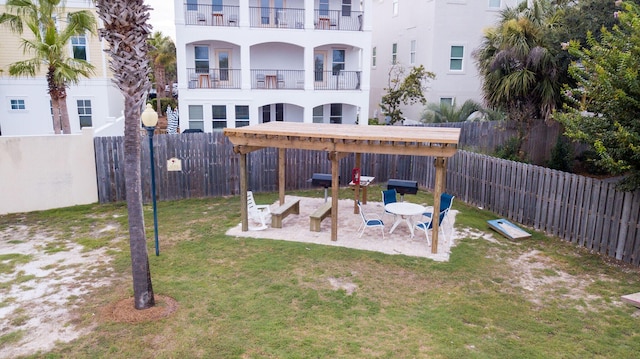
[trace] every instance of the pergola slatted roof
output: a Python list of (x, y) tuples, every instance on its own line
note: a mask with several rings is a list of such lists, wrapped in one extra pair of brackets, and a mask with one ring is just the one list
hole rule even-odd
[[(279, 181), (280, 203), (284, 203), (284, 167), (285, 149), (290, 148), (323, 151), (328, 152), (332, 165), (332, 241), (337, 239), (338, 161), (350, 153), (356, 153), (356, 167), (360, 167), (360, 154), (367, 153), (431, 156), (435, 157), (436, 175), (434, 189), (434, 208), (439, 208), (440, 195), (444, 190), (446, 158), (453, 156), (457, 150), (460, 134), (460, 128), (409, 127), (405, 126), (373, 126), (329, 124), (294, 123), (288, 122), (272, 122), (236, 128), (225, 128), (224, 133), (234, 145), (234, 151), (241, 156), (240, 180), (242, 208), (242, 223), (243, 231), (248, 230), (248, 220), (246, 204), (247, 181), (246, 176), (246, 154), (266, 147), (279, 148)], [(434, 220), (432, 252), (437, 252), (438, 222)], [(356, 186), (356, 201), (359, 197), (359, 188)]]
[(235, 146), (287, 148), (296, 148), (312, 150), (360, 153), (400, 154), (442, 157), (450, 157), (456, 152), (460, 134), (460, 128), (437, 128), (394, 126), (371, 126), (328, 124), (311, 124), (299, 123), (271, 122), (269, 123), (224, 130), (225, 134)]

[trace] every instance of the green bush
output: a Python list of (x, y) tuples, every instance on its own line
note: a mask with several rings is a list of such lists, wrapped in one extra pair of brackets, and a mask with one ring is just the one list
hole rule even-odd
[(559, 134), (556, 143), (552, 149), (551, 153), (551, 157), (547, 163), (547, 167), (558, 170), (566, 172), (572, 172), (573, 168), (573, 159), (574, 155), (571, 145), (566, 138)]
[[(158, 115), (162, 116), (166, 115), (166, 110), (168, 105), (169, 106), (170, 105), (172, 109), (176, 108), (178, 103), (176, 99), (172, 98), (162, 98), (160, 99), (161, 103), (161, 111)], [(157, 109), (157, 98), (151, 99), (151, 103), (154, 109)]]
[(494, 157), (510, 160), (514, 161), (523, 162), (519, 155), (520, 148), (521, 146), (521, 142), (519, 138), (514, 136), (509, 139), (503, 144), (497, 147), (494, 154)]
[(576, 159), (579, 161), (579, 165), (589, 174), (599, 176), (605, 175), (609, 175), (607, 170), (597, 165), (596, 161), (600, 158), (596, 151), (592, 150), (586, 150), (579, 155)]

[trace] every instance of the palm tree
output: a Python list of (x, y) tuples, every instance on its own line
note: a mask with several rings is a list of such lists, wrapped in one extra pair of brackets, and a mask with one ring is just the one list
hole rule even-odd
[(505, 109), (511, 119), (525, 123), (538, 119), (549, 120), (550, 116), (561, 100), (561, 66), (556, 58), (561, 49), (560, 44), (552, 41), (554, 29), (561, 25), (562, 15), (565, 1), (543, 0), (534, 0), (529, 7), (526, 2), (522, 2), (518, 7), (503, 9), (498, 25), (485, 31), (483, 44), (473, 53), (483, 80), (482, 91), (488, 107)]
[(125, 156), (125, 178), (134, 293), (134, 305), (136, 309), (146, 309), (155, 305), (150, 272), (143, 215), (141, 181), (141, 165), (140, 161), (141, 145), (140, 129), (141, 125), (141, 110), (147, 93), (150, 88), (149, 75), (148, 47), (147, 40), (152, 28), (148, 23), (150, 7), (144, 4), (144, 0), (94, 0), (104, 27), (99, 30), (101, 36), (109, 43), (110, 47), (107, 51), (110, 56), (110, 66), (114, 73), (113, 80), (123, 94), (125, 101), (125, 132), (124, 136)]
[(175, 45), (170, 37), (166, 36), (163, 36), (161, 32), (156, 31), (148, 40), (150, 47), (148, 54), (153, 71), (153, 77), (155, 81), (157, 93), (157, 112), (162, 113), (161, 103), (160, 99), (166, 97), (165, 87), (168, 83), (168, 79), (176, 74), (176, 50)]
[(73, 12), (66, 14), (66, 26), (59, 30), (56, 22), (65, 12), (63, 0), (7, 0), (6, 5), (8, 12), (0, 15), (0, 23), (8, 24), (13, 32), (22, 34), (24, 25), (30, 30), (32, 36), (21, 39), (23, 52), (34, 56), (29, 59), (16, 62), (9, 66), (9, 75), (14, 76), (24, 76), (35, 77), (42, 63), (48, 67), (46, 77), (53, 110), (53, 129), (56, 134), (63, 133), (68, 135), (71, 131), (66, 101), (67, 95), (66, 90), (69, 84), (77, 84), (81, 76), (88, 77), (92, 74), (94, 67), (85, 60), (68, 57), (68, 44), (72, 36), (81, 35), (88, 33), (95, 34), (96, 21), (91, 12), (84, 10)]
[(421, 116), (421, 121), (428, 123), (457, 122), (464, 122), (473, 113), (479, 111), (484, 113), (487, 112), (482, 106), (482, 105), (472, 100), (467, 100), (459, 107), (445, 103), (432, 103), (428, 104), (426, 109), (423, 112)]
[(549, 121), (553, 112), (562, 102), (562, 83), (566, 75), (566, 63), (561, 60), (562, 48), (556, 38), (558, 31), (562, 26), (563, 14), (568, 0), (535, 0), (527, 2), (522, 2), (518, 7), (503, 9), (498, 25), (485, 31), (482, 45), (473, 53), (483, 81), (482, 90), (486, 106), (505, 111), (510, 119), (520, 124), (516, 143), (522, 145), (534, 121), (539, 120)]

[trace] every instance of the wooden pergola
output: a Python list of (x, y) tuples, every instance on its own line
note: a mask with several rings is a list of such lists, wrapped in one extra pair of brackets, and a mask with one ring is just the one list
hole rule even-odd
[[(370, 153), (427, 156), (435, 157), (436, 174), (434, 188), (434, 209), (440, 208), (440, 195), (444, 192), (447, 158), (453, 156), (457, 150), (460, 134), (460, 128), (411, 127), (399, 126), (363, 126), (359, 125), (271, 122), (238, 128), (225, 128), (224, 133), (234, 145), (234, 151), (240, 155), (240, 183), (242, 231), (248, 231), (247, 195), (248, 186), (247, 175), (247, 154), (267, 147), (278, 148), (279, 178), (279, 199), (281, 206), (285, 200), (285, 157), (287, 148), (326, 151), (331, 162), (332, 174), (331, 241), (337, 241), (339, 173), (339, 160), (355, 152), (355, 166), (360, 168), (361, 153)], [(432, 239), (432, 252), (437, 253), (439, 221), (435, 220), (433, 224)], [(359, 186), (356, 186), (356, 199), (359, 198)]]

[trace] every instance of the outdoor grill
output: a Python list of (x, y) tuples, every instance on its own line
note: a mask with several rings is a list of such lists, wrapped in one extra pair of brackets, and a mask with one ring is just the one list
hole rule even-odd
[(418, 185), (417, 181), (405, 180), (393, 179), (389, 179), (387, 185), (387, 189), (395, 189), (397, 193), (401, 194), (401, 201), (404, 201), (404, 194), (417, 194), (418, 189)]
[[(325, 191), (325, 202), (327, 202), (328, 194), (328, 189), (332, 184), (332, 175), (330, 174), (318, 173), (314, 173), (311, 178), (311, 182), (313, 186), (324, 187)], [(340, 176), (338, 179), (338, 184), (340, 181)]]

